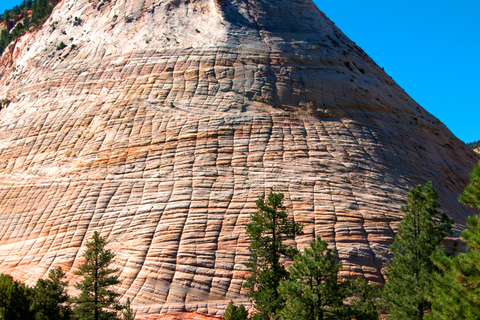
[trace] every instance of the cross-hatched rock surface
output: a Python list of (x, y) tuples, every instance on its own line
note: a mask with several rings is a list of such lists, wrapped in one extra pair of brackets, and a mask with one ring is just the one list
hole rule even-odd
[(173, 312), (164, 315), (158, 316), (148, 316), (144, 318), (138, 319), (141, 320), (222, 320), (225, 318), (220, 316), (215, 316), (202, 313), (194, 312)]
[(178, 311), (194, 311), (220, 315), (230, 300), (246, 303), (242, 286), (247, 275), (248, 243), (244, 229), (258, 197), (274, 192), (285, 193), (285, 204), (292, 219), (305, 225), (305, 235), (287, 242), (302, 249), (318, 234), (334, 248), (343, 262), (343, 277), (365, 276), (370, 281), (383, 282), (382, 268), (389, 255), (389, 248), (402, 215), (400, 209), (409, 188), (432, 179), (443, 208), (457, 223), (457, 231), (471, 212), (455, 200), (468, 181), (468, 175), (478, 158), (442, 124), (415, 102), (309, 0), (119, 0), (113, 1), (61, 0), (42, 28), (19, 39), (1, 59), (0, 98), (12, 101), (0, 113), (0, 271), (31, 284), (57, 266), (63, 267), (72, 283), (79, 279), (73, 273), (82, 262), (83, 247), (95, 230), (110, 241), (120, 271), (122, 299), (130, 298), (138, 317)]

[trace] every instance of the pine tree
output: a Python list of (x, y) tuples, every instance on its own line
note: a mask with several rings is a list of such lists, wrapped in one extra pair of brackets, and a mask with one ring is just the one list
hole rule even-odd
[(419, 185), (409, 190), (407, 197), (407, 205), (401, 208), (405, 215), (399, 226), (398, 231), (391, 249), (395, 257), (387, 264), (386, 269), (387, 282), (384, 288), (384, 297), (390, 308), (389, 313), (389, 319), (423, 319), (425, 313), (430, 307), (428, 296), (432, 290), (431, 275), (439, 269), (431, 261), (431, 255), (436, 252), (438, 256), (444, 252), (442, 241), (451, 231), (451, 221), (446, 215), (439, 212), (439, 205), (436, 200), (438, 196), (430, 181), (424, 186)]
[(123, 320), (133, 320), (135, 319), (133, 311), (131, 308), (130, 304), (130, 300), (128, 297), (125, 305), (124, 308), (123, 316)]
[[(428, 319), (480, 319), (480, 215), (468, 217), (466, 223), (469, 228), (462, 232), (461, 237), (466, 243), (468, 252), (459, 254), (453, 258), (437, 255), (433, 257), (434, 263), (439, 267), (441, 271), (433, 276), (433, 290), (431, 296), (432, 303), (431, 314), (428, 315)], [(470, 176), (470, 183), (459, 197), (459, 201), (473, 208), (480, 209), (480, 161)]]
[(342, 263), (334, 261), (334, 250), (327, 248), (327, 242), (321, 240), (318, 235), (316, 241), (310, 243), (310, 248), (305, 248), (304, 252), (297, 254), (294, 258), (294, 262), (289, 271), (289, 279), (281, 281), (279, 289), (281, 296), (286, 302), (285, 306), (280, 313), (280, 319), (287, 320), (295, 319), (302, 320), (347, 319), (346, 309), (344, 308), (343, 301), (349, 294), (349, 282), (339, 282), (338, 273)]
[(375, 284), (368, 284), (364, 278), (360, 277), (351, 282), (350, 294), (352, 297), (349, 302), (350, 315), (353, 315), (355, 320), (371, 320), (378, 319), (379, 315), (379, 311), (381, 311), (382, 307), (380, 300), (381, 294), (382, 292), (379, 286)]
[(30, 310), (30, 305), (31, 289), (26, 286), (22, 283), (14, 280), (11, 276), (4, 274), (0, 274), (0, 319), (5, 320), (33, 320), (34, 318), (33, 314)]
[(33, 289), (32, 304), (31, 309), (34, 311), (36, 320), (66, 320), (71, 319), (72, 313), (70, 306), (68, 304), (69, 297), (67, 293), (67, 282), (63, 280), (65, 275), (60, 267), (51, 270), (47, 279), (39, 279)]
[(75, 273), (85, 278), (74, 286), (81, 291), (80, 295), (74, 299), (75, 306), (74, 312), (78, 319), (85, 320), (103, 320), (118, 319), (116, 311), (121, 310), (121, 306), (117, 303), (119, 294), (109, 288), (119, 283), (118, 276), (114, 275), (118, 270), (110, 268), (110, 264), (112, 263), (115, 256), (113, 252), (105, 248), (108, 242), (95, 231), (90, 242), (86, 242), (86, 250), (83, 255), (86, 261), (79, 268)]
[(473, 208), (480, 209), (480, 162), (475, 165), (473, 172), (470, 175), (470, 184), (466, 186), (463, 193), (459, 197), (459, 201)]
[(227, 307), (224, 315), (224, 319), (227, 320), (246, 320), (248, 316), (248, 313), (243, 305), (241, 305), (238, 307), (234, 305), (233, 301), (230, 301), (229, 305)]
[(247, 296), (255, 302), (255, 308), (260, 312), (254, 316), (258, 319), (264, 319), (275, 318), (277, 313), (281, 308), (283, 301), (278, 292), (278, 287), (281, 280), (285, 280), (287, 276), (287, 272), (284, 266), (280, 262), (281, 256), (293, 256), (296, 251), (292, 248), (287, 246), (282, 242), (286, 238), (302, 234), (302, 227), (299, 223), (295, 223), (290, 221), (283, 205), (284, 194), (280, 193), (270, 193), (267, 202), (261, 197), (256, 201), (257, 211), (250, 217), (252, 222), (246, 225), (246, 232), (251, 242), (249, 249), (251, 256), (248, 263), (245, 264), (251, 273), (244, 286), (250, 290)]
[(433, 260), (441, 271), (433, 275), (433, 288), (430, 297), (432, 302), (431, 313), (427, 315), (426, 319), (438, 319), (443, 320), (460, 319), (473, 320), (480, 319), (480, 216), (476, 215), (467, 218), (467, 225), (469, 228), (462, 232), (462, 238), (467, 244), (468, 252), (459, 254), (453, 258), (447, 257), (443, 255), (434, 255)]

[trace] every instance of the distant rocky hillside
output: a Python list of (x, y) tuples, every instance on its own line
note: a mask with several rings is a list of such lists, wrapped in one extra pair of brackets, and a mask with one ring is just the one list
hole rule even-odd
[(62, 0), (39, 28), (18, 38), (9, 51), (3, 54), (0, 69), (0, 101), (9, 101), (0, 112), (0, 271), (31, 284), (53, 267), (62, 265), (72, 283), (76, 280), (75, 269), (81, 264), (85, 241), (96, 231), (108, 239), (115, 253), (122, 283), (118, 288), (123, 299), (130, 298), (139, 318), (177, 311), (197, 311), (213, 315), (222, 313), (230, 300), (247, 304), (242, 286), (248, 273), (244, 265), (249, 256), (245, 227), (255, 209), (255, 200), (272, 192), (284, 192), (286, 208), (292, 219), (305, 225), (305, 235), (288, 242), (301, 249), (320, 234), (343, 260), (342, 277), (362, 276), (382, 284), (382, 269), (388, 258), (408, 188), (432, 179), (443, 208), (455, 221), (457, 234), (472, 211), (456, 201), (478, 156), (461, 142), (442, 123), (411, 99), (404, 91), (309, 0), (198, 0), (194, 1), (174, 0)]
[(467, 146), (473, 150), (478, 153), (480, 153), (480, 140), (475, 142), (469, 143), (467, 143)]
[[(50, 15), (54, 7), (58, 2), (58, 0), (31, 0), (27, 1), (24, 1), (10, 10), (5, 10), (3, 14), (0, 15), (0, 55), (7, 49), (9, 49), (9, 53), (5, 55), (10, 58), (10, 52), (14, 49), (16, 41), (23, 35), (28, 32), (32, 32), (42, 25)], [(11, 59), (7, 62), (10, 63)]]

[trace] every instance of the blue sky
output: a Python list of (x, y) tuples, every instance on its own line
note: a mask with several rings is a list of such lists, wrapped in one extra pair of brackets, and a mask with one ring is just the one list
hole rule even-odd
[[(318, 7), (351, 39), (361, 47), (416, 101), (445, 124), (459, 138), (466, 142), (480, 140), (480, 42), (480, 0), (474, 0), (394, 0), (390, 1), (382, 0), (334, 0), (326, 1), (314, 0)], [(20, 0), (0, 1), (0, 12), (19, 4)]]
[(437, 0), (361, 0), (324, 1), (314, 0), (318, 7), (351, 39), (361, 47), (416, 101), (445, 124), (459, 138), (466, 142), (480, 141), (480, 0), (459, 0), (455, 1)]

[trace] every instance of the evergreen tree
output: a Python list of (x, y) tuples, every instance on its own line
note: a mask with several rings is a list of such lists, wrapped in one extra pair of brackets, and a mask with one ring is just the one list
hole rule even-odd
[(30, 303), (31, 289), (26, 286), (22, 283), (14, 280), (11, 276), (4, 274), (0, 274), (0, 320), (34, 320), (33, 314), (30, 310)]
[(10, 28), (10, 21), (9, 23), (10, 16), (10, 12), (8, 9), (4, 11), (3, 17), (3, 21), (5, 24), (7, 28), (8, 31)]
[[(0, 56), (10, 43), (25, 33), (32, 24), (35, 28), (36, 27), (44, 22), (50, 15), (55, 4), (57, 4), (58, 0), (30, 0), (26, 1), (23, 1), (20, 6), (16, 6), (11, 10), (5, 10), (2, 16), (0, 14), (0, 20), (6, 24), (6, 29), (1, 30), (0, 41)], [(23, 23), (18, 23), (13, 31), (11, 33), (10, 30), (15, 24), (15, 17), (22, 13), (25, 15)], [(31, 8), (32, 12), (31, 17), (25, 12)]]
[(74, 274), (85, 277), (82, 281), (74, 286), (81, 291), (80, 295), (74, 299), (75, 306), (73, 310), (78, 319), (85, 320), (103, 320), (118, 319), (116, 311), (120, 310), (121, 306), (117, 303), (119, 294), (109, 288), (119, 283), (118, 276), (114, 275), (118, 270), (110, 268), (110, 265), (113, 261), (115, 255), (112, 251), (105, 248), (108, 242), (95, 231), (90, 242), (86, 243), (86, 250), (83, 255), (86, 261), (79, 268)]
[(280, 319), (289, 320), (293, 319), (304, 320), (345, 319), (349, 319), (346, 309), (343, 304), (343, 300), (348, 296), (349, 290), (349, 282), (339, 282), (338, 273), (342, 263), (334, 261), (334, 250), (327, 248), (327, 242), (321, 240), (318, 235), (316, 241), (310, 243), (310, 248), (305, 248), (303, 254), (300, 253), (295, 256), (293, 265), (289, 268), (289, 279), (281, 281), (279, 289), (282, 298), (286, 301), (285, 306), (280, 313)]
[(462, 238), (467, 244), (468, 252), (458, 254), (455, 258), (450, 258), (443, 255), (434, 255), (433, 260), (442, 272), (432, 275), (433, 289), (430, 297), (432, 302), (431, 313), (427, 315), (426, 319), (462, 319), (471, 320), (480, 319), (480, 215), (468, 217), (467, 222), (468, 229), (462, 232)]
[[(441, 271), (433, 276), (433, 291), (431, 295), (432, 304), (431, 313), (428, 317), (430, 319), (480, 319), (480, 215), (468, 217), (466, 223), (469, 228), (462, 232), (461, 237), (466, 243), (468, 252), (459, 254), (455, 257), (451, 258), (436, 254), (433, 258), (434, 263), (439, 267)], [(470, 183), (459, 197), (459, 201), (476, 209), (480, 209), (480, 161), (470, 176)]]
[(359, 320), (371, 320), (378, 319), (379, 311), (381, 311), (382, 307), (380, 300), (381, 294), (381, 290), (379, 286), (375, 284), (368, 284), (364, 278), (360, 277), (351, 282), (351, 293), (350, 293), (353, 297), (350, 301), (349, 307), (351, 315), (354, 315), (354, 319)]
[(125, 303), (123, 315), (123, 320), (133, 320), (135, 319), (133, 311), (131, 308), (130, 303), (130, 298), (127, 298), (126, 305)]
[(60, 267), (51, 270), (47, 279), (39, 279), (36, 284), (33, 290), (32, 303), (31, 309), (35, 314), (35, 320), (66, 320), (71, 319), (72, 313), (71, 309), (67, 302), (69, 299), (67, 292), (67, 282), (63, 280), (65, 275)]
[(470, 175), (470, 184), (466, 186), (463, 193), (459, 197), (459, 201), (473, 208), (480, 209), (480, 162), (475, 165), (473, 172)]
[(229, 305), (227, 307), (224, 315), (224, 319), (227, 320), (246, 320), (248, 316), (248, 313), (243, 305), (241, 305), (238, 307), (234, 305), (233, 301), (230, 301)]
[(251, 256), (248, 263), (245, 264), (252, 273), (244, 286), (250, 290), (247, 296), (255, 302), (255, 308), (260, 312), (254, 316), (258, 319), (263, 319), (276, 318), (277, 311), (281, 309), (283, 301), (278, 292), (278, 287), (281, 280), (285, 280), (287, 276), (287, 272), (284, 266), (279, 263), (282, 256), (292, 256), (297, 251), (292, 248), (285, 245), (282, 241), (287, 237), (292, 237), (302, 234), (302, 225), (289, 221), (283, 202), (284, 195), (281, 193), (270, 193), (267, 202), (261, 197), (256, 201), (257, 211), (250, 217), (252, 222), (246, 225), (246, 232), (251, 242), (249, 249)]
[(439, 205), (436, 200), (438, 196), (430, 181), (424, 186), (419, 185), (409, 190), (407, 197), (407, 205), (401, 208), (405, 215), (399, 226), (398, 231), (391, 249), (394, 255), (393, 259), (387, 264), (386, 269), (387, 282), (384, 288), (384, 298), (390, 308), (389, 313), (389, 319), (423, 319), (425, 312), (431, 307), (428, 298), (432, 288), (430, 277), (438, 268), (432, 263), (431, 256), (435, 252), (439, 255), (445, 253), (441, 242), (451, 231), (451, 221), (446, 215), (439, 212)]

